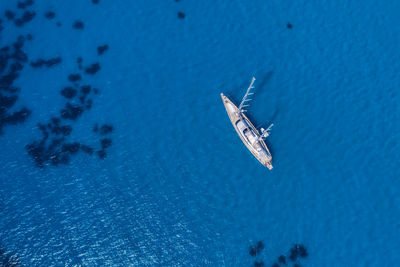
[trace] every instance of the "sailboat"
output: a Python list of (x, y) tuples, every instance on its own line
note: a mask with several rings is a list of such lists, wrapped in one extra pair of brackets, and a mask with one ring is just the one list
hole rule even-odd
[(254, 87), (253, 85), (256, 79), (253, 76), (251, 83), (246, 92), (238, 108), (228, 97), (221, 93), (221, 97), (228, 115), (234, 128), (244, 144), (247, 148), (261, 164), (271, 170), (273, 167), (271, 162), (272, 158), (267, 146), (263, 140), (268, 137), (273, 124), (272, 124), (266, 129), (260, 128), (260, 132), (257, 130), (245, 114), (244, 114), (247, 110), (243, 109), (249, 106), (247, 103), (252, 99), (247, 98), (255, 93), (250, 92)]

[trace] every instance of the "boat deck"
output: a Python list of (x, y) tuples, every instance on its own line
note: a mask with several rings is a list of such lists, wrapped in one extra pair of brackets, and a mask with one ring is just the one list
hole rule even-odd
[[(236, 123), (241, 118), (235, 114), (239, 111), (235, 104), (233, 104), (231, 100), (221, 93), (221, 97), (225, 106), (227, 112), (232, 124), (242, 141), (257, 160), (262, 164), (267, 167), (271, 170), (273, 167), (271, 163), (271, 157), (260, 157), (260, 155), (256, 152), (254, 147), (248, 143), (248, 141), (244, 139), (239, 129), (237, 128)], [(257, 135), (260, 135), (259, 131), (257, 130), (251, 122), (246, 116), (246, 115), (242, 113), (243, 118), (246, 122)], [(270, 153), (263, 139), (259, 140), (259, 141), (263, 149), (265, 149), (268, 154), (269, 155), (271, 154)]]

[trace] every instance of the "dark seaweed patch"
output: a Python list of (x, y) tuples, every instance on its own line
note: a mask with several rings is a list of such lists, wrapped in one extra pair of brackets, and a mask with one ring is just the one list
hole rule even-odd
[(15, 13), (9, 10), (6, 10), (5, 13), (5, 17), (9, 20), (13, 20), (15, 17)]
[(78, 67), (81, 71), (82, 67), (82, 61), (83, 61), (82, 57), (78, 57), (77, 60)]
[(64, 125), (66, 126), (61, 126), (55, 129), (54, 132), (54, 133), (58, 134), (60, 133), (65, 136), (71, 135), (70, 134), (72, 130), (72, 127), (68, 125)]
[(82, 145), (81, 143), (80, 147), (82, 151), (86, 153), (91, 155), (92, 153), (93, 155), (93, 148), (89, 146), (85, 145)]
[(299, 244), (295, 244), (290, 250), (290, 254), (289, 259), (292, 261), (296, 261), (299, 257), (302, 258), (306, 258), (308, 255), (308, 253), (306, 249), (303, 245)]
[(79, 98), (81, 104), (82, 102), (82, 105), (85, 101), (86, 97), (85, 95), (81, 95)]
[(99, 2), (99, 0), (92, 0), (93, 5), (94, 4), (98, 4)]
[(64, 109), (61, 110), (61, 117), (65, 119), (74, 120), (75, 120), (82, 115), (83, 111), (84, 111), (82, 107), (80, 106), (69, 103), (67, 103)]
[(27, 40), (32, 40), (33, 38), (34, 37), (30, 34), (27, 34), (26, 37)]
[(101, 150), (97, 151), (97, 154), (100, 159), (105, 159), (107, 155), (106, 151), (104, 150)]
[(295, 244), (290, 250), (290, 254), (289, 258), (292, 262), (293, 261), (297, 260), (298, 257), (302, 258), (306, 258), (308, 255), (308, 253), (306, 249), (303, 245)]
[(91, 65), (85, 69), (85, 71), (87, 74), (91, 74), (92, 75), (98, 72), (101, 68), (99, 63), (95, 63)]
[(91, 109), (92, 105), (92, 103), (93, 103), (91, 99), (90, 99), (86, 101), (85, 107), (87, 110)]
[(2, 111), (11, 107), (14, 105), (18, 97), (14, 95), (12, 96), (4, 96), (0, 95), (0, 113), (2, 113)]
[[(289, 254), (289, 256), (281, 255), (277, 258), (277, 260), (270, 266), (275, 267), (277, 267), (288, 264), (287, 259), (288, 258), (292, 261), (294, 265), (292, 266), (300, 266), (301, 260), (307, 257), (308, 257), (308, 253), (304, 245), (300, 244), (294, 244), (294, 246), (290, 249)], [(260, 253), (264, 247), (264, 244), (260, 241), (255, 245), (250, 246), (250, 248), (249, 252), (250, 256), (259, 258)], [(262, 261), (255, 261), (254, 264), (256, 267), (256, 264), (263, 263)], [(257, 265), (260, 266), (264, 266), (262, 265)]]
[(177, 14), (177, 17), (180, 19), (184, 19), (185, 17), (185, 13), (179, 11)]
[(76, 142), (72, 143), (67, 143), (62, 145), (62, 150), (63, 152), (67, 152), (71, 154), (75, 154), (79, 152), (80, 146), (80, 144)]
[(19, 77), (19, 72), (24, 68), (24, 64), (27, 60), (27, 55), (22, 51), (25, 41), (24, 36), (19, 36), (16, 41), (10, 46), (6, 46), (0, 49), (0, 134), (3, 134), (3, 128), (7, 125), (15, 125), (24, 122), (32, 112), (27, 107), (23, 107), (16, 111), (11, 110), (17, 102), (20, 89), (13, 85), (15, 80)]
[(14, 20), (14, 24), (19, 27), (21, 27), (25, 24), (29, 22), (35, 17), (36, 13), (33, 11), (25, 11), (22, 16), (21, 18), (18, 18)]
[[(104, 138), (100, 140), (100, 141), (102, 149), (96, 152), (99, 158), (101, 159), (105, 159), (107, 155), (106, 150), (108, 148), (112, 145), (112, 140), (109, 138)], [(97, 123), (96, 123), (93, 128), (93, 132), (98, 133), (101, 135), (106, 135), (110, 134), (113, 130), (113, 126), (111, 125), (105, 124), (100, 127), (99, 127)]]
[(255, 261), (254, 263), (254, 267), (263, 267), (264, 266), (264, 262), (262, 261)]
[(71, 87), (65, 87), (65, 88), (61, 90), (61, 95), (65, 97), (66, 98), (71, 99), (75, 97), (77, 93), (77, 90)]
[(73, 28), (79, 30), (84, 29), (84, 23), (81, 21), (78, 20), (73, 23)]
[(17, 62), (15, 63), (14, 63), (10, 65), (10, 69), (12, 72), (16, 72), (21, 70), (23, 69), (23, 65), (21, 63)]
[(62, 26), (61, 22), (57, 22), (56, 24), (59, 28), (60, 27)]
[(37, 167), (43, 168), (47, 163), (56, 166), (62, 164), (67, 164), (70, 162), (71, 156), (76, 154), (81, 150), (87, 153), (90, 152), (91, 147), (77, 142), (68, 142), (67, 138), (73, 130), (71, 126), (63, 123), (62, 118), (54, 117), (46, 124), (37, 124), (42, 134), (42, 138), (25, 146), (28, 153), (33, 159)]
[(2, 123), (5, 124), (9, 124), (13, 125), (24, 122), (29, 116), (31, 113), (31, 111), (25, 107), (20, 110), (13, 113), (2, 119)]
[(68, 125), (60, 125), (60, 118), (52, 118), (51, 122), (46, 125), (40, 123), (38, 126), (42, 133), (42, 139), (38, 141), (35, 141), (25, 146), (28, 153), (33, 159), (37, 167), (43, 168), (46, 164), (50, 164), (56, 166), (60, 164), (66, 164), (70, 162), (71, 155), (77, 154), (82, 147), (80, 143), (75, 142), (67, 143), (65, 138), (69, 135), (72, 130), (72, 127)]
[(101, 145), (103, 149), (105, 149), (111, 146), (112, 142), (112, 140), (108, 138), (105, 138), (101, 140)]
[(278, 262), (282, 264), (287, 264), (286, 257), (283, 255), (282, 255), (278, 257)]
[(81, 93), (84, 95), (86, 95), (90, 93), (91, 91), (91, 86), (89, 85), (83, 85), (85, 86), (81, 86)]
[(257, 251), (255, 247), (250, 247), (249, 252), (250, 255), (254, 257), (255, 256), (257, 255)]
[(54, 66), (54, 65), (58, 64), (63, 60), (59, 57), (55, 57), (57, 58), (47, 59), (49, 60), (39, 59), (30, 63), (31, 66), (35, 68), (39, 68), (43, 66), (50, 67)]
[(68, 76), (68, 80), (72, 82), (75, 82), (81, 80), (82, 78), (80, 74), (71, 74)]
[(51, 11), (47, 11), (44, 16), (46, 16), (44, 17), (50, 20), (54, 18), (55, 18), (56, 15), (55, 12)]
[(99, 46), (97, 48), (98, 55), (101, 55), (109, 49), (109, 47), (106, 43), (105, 45)]
[[(72, 126), (74, 121), (81, 117), (84, 112), (92, 107), (93, 101), (92, 96), (98, 93), (98, 89), (94, 88), (88, 84), (79, 86), (76, 82), (81, 81), (83, 77), (78, 73), (73, 73), (68, 76), (68, 81), (75, 84), (65, 86), (59, 93), (68, 100), (60, 111), (59, 117), (54, 117), (50, 119), (48, 123), (37, 124), (42, 136), (40, 139), (36, 140), (31, 143), (26, 145), (26, 149), (28, 153), (32, 158), (36, 166), (42, 168), (48, 165), (58, 166), (67, 164), (71, 162), (72, 157), (80, 152), (91, 155), (96, 151), (96, 155), (101, 159), (107, 158), (107, 150), (113, 143), (111, 138), (103, 136), (112, 132), (114, 126), (106, 124), (100, 127), (101, 131), (100, 135), (98, 148), (96, 149), (89, 145), (74, 141), (69, 140), (73, 128)], [(95, 70), (89, 70), (89, 72), (97, 72), (100, 66), (97, 62), (88, 68), (95, 66)], [(78, 64), (81, 64), (83, 60), (80, 56), (77, 60)], [(12, 103), (13, 99), (7, 99), (7, 102)]]
[(286, 25), (288, 29), (292, 29), (293, 27), (294, 26), (290, 23), (286, 23), (288, 24)]
[(113, 127), (114, 126), (105, 124), (103, 125), (102, 125), (100, 129), (100, 133), (101, 135), (105, 135), (111, 133), (113, 131)]
[(24, 2), (18, 2), (17, 7), (21, 9), (25, 9), (25, 8), (34, 4), (34, 1), (32, 0), (27, 0)]
[(250, 246), (249, 250), (249, 254), (254, 257), (258, 255), (264, 248), (264, 245), (262, 241), (258, 241), (256, 245), (252, 246)]

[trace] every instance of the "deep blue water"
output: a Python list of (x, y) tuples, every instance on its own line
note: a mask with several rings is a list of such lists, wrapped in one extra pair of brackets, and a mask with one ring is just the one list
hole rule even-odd
[[(59, 1), (37, 1), (23, 9), (17, 7), (17, 1), (3, 0), (0, 4), (1, 28), (0, 37), (1, 47), (10, 47), (0, 51), (1, 88), (0, 115), (0, 265), (45, 266), (254, 266), (255, 261), (271, 267), (281, 254), (293, 266), (288, 256), (294, 244), (302, 244), (309, 255), (296, 261), (302, 266), (397, 266), (400, 261), (400, 173), (399, 169), (400, 103), (400, 2), (396, 1), (247, 1), (101, 0), (96, 4), (89, 0)], [(273, 156), (274, 169), (269, 171), (258, 163), (245, 148), (231, 126), (219, 95), (222, 91), (239, 102), (253, 74), (257, 78), (255, 94), (249, 114), (257, 126), (275, 125), (267, 142)], [(254, 258), (248, 251), (261, 240), (265, 247)], [(75, 95), (68, 99), (60, 93), (66, 86)], [(7, 76), (13, 63), (18, 77)], [(81, 74), (81, 80), (69, 81), (70, 74)], [(91, 73), (90, 68), (97, 63), (100, 69)], [(98, 47), (106, 45), (108, 49), (99, 54)], [(90, 93), (84, 93), (83, 85), (90, 85)]]

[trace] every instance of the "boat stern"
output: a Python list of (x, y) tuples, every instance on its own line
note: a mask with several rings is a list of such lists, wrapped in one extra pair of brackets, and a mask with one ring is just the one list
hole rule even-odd
[(266, 162), (265, 166), (270, 170), (274, 169), (273, 168), (272, 164), (270, 163), (272, 162)]

